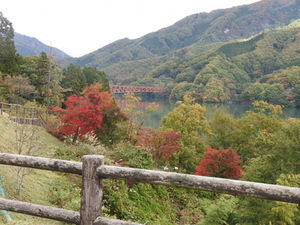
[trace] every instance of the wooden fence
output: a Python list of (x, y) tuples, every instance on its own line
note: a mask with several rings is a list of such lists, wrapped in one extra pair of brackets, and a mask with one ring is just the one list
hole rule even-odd
[(109, 224), (126, 225), (138, 225), (136, 223), (101, 217), (103, 183), (103, 179), (118, 179), (171, 186), (180, 187), (238, 195), (271, 200), (287, 202), (300, 204), (300, 188), (282, 186), (251, 182), (217, 178), (159, 171), (112, 166), (104, 165), (104, 157), (99, 155), (87, 155), (83, 157), (83, 162), (74, 162), (70, 161), (46, 158), (17, 155), (0, 153), (0, 164), (26, 167), (71, 173), (82, 175), (82, 184), (81, 207), (80, 212), (73, 211), (52, 207), (40, 205), (0, 198), (0, 209), (37, 216), (54, 220), (83, 225), (104, 225)]
[(0, 102), (0, 114), (4, 114), (2, 113), (5, 112), (9, 115), (9, 119), (15, 122), (22, 124), (41, 125), (45, 124), (44, 123), (43, 119), (41, 117), (38, 112), (38, 110), (34, 107), (28, 107), (16, 104), (11, 104)]

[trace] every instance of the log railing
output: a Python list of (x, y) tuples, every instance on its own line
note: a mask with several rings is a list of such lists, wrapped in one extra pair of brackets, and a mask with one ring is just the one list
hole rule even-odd
[(121, 224), (133, 225), (137, 223), (123, 221), (102, 217), (101, 218), (102, 197), (103, 179), (118, 179), (171, 186), (188, 188), (223, 193), (271, 200), (287, 202), (300, 204), (300, 188), (290, 187), (252, 182), (200, 176), (159, 171), (112, 166), (104, 165), (104, 157), (99, 155), (91, 155), (83, 156), (83, 163), (54, 159), (0, 153), (0, 164), (26, 167), (71, 173), (82, 175), (82, 186), (81, 207), (80, 212), (73, 211), (52, 207), (39, 205), (23, 202), (0, 198), (0, 209), (22, 213), (60, 221), (83, 225), (90, 225)]
[(45, 122), (41, 116), (40, 115), (38, 111), (35, 107), (29, 107), (17, 104), (11, 104), (0, 102), (0, 114), (4, 114), (2, 113), (5, 112), (9, 115), (10, 120), (11, 120), (18, 123), (23, 124), (40, 125), (44, 125), (44, 121)]

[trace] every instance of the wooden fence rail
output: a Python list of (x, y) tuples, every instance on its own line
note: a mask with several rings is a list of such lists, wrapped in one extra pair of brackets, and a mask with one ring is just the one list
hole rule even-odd
[(44, 120), (41, 116), (38, 111), (35, 107), (29, 107), (17, 104), (12, 104), (1, 102), (0, 103), (0, 114), (4, 114), (2, 113), (6, 111), (9, 116), (10, 120), (22, 124), (41, 125), (45, 125), (45, 121)]
[(28, 167), (47, 170), (58, 171), (82, 175), (82, 186), (81, 207), (80, 212), (76, 212), (52, 207), (38, 205), (5, 199), (0, 199), (0, 209), (28, 214), (65, 222), (83, 225), (126, 224), (131, 225), (137, 225), (137, 223), (128, 222), (101, 217), (103, 179), (120, 179), (148, 183), (210, 191), (257, 198), (287, 202), (300, 204), (300, 188), (290, 187), (252, 182), (234, 180), (184, 174), (131, 168), (111, 166), (104, 165), (104, 156), (94, 155), (83, 156), (83, 163), (63, 160), (0, 153), (0, 164)]

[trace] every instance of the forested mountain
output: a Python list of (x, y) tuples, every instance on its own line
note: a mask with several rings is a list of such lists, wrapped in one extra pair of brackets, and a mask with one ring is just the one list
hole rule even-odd
[(244, 101), (264, 100), (273, 103), (292, 106), (300, 106), (299, 82), (297, 77), (300, 70), (300, 63), (299, 52), (300, 46), (299, 39), (300, 31), (298, 23), (300, 0), (282, 0), (274, 1), (264, 0), (257, 3), (226, 9), (192, 15), (176, 23), (172, 26), (144, 36), (136, 40), (122, 39), (76, 60), (78, 66), (93, 66), (105, 71), (110, 81), (117, 84), (167, 87), (165, 94), (175, 99), (182, 99), (185, 93), (190, 93), (199, 100), (206, 102)]
[[(191, 46), (196, 47), (214, 43), (226, 42), (232, 40), (248, 38), (261, 32), (267, 29), (272, 29), (289, 24), (291, 21), (299, 18), (299, 12), (300, 0), (263, 0), (257, 3), (226, 9), (216, 10), (209, 13), (202, 13), (191, 15), (179, 21), (173, 25), (155, 32), (146, 35), (140, 38), (132, 40), (128, 39), (122, 39), (77, 59), (75, 64), (81, 67), (85, 65), (95, 67), (105, 71), (114, 82), (123, 83), (129, 83), (136, 80), (135, 73), (139, 74), (143, 77), (158, 64), (165, 60), (170, 60), (165, 58), (158, 61), (157, 57), (166, 55), (176, 50), (183, 49), (184, 52), (186, 47)], [(117, 76), (122, 76), (124, 80), (113, 80)], [(151, 59), (148, 61), (142, 61), (140, 60)], [(123, 68), (121, 74), (119, 68)], [(179, 56), (185, 55), (182, 52)]]
[(37, 39), (35, 38), (24, 35), (18, 33), (14, 33), (14, 41), (17, 52), (19, 54), (23, 56), (29, 56), (40, 55), (41, 52), (46, 52), (48, 55), (53, 54), (58, 58), (64, 58), (71, 57), (65, 53), (57, 48), (46, 45)]
[[(88, 66), (79, 67), (71, 63), (62, 69), (44, 52), (34, 56), (20, 56), (16, 51), (13, 39), (14, 30), (11, 22), (0, 12), (0, 101), (10, 103), (11, 107), (0, 115), (0, 152), (80, 161), (84, 155), (104, 155), (106, 164), (135, 168), (235, 179), (294, 187), (300, 187), (300, 119), (294, 118), (282, 119), (282, 107), (271, 102), (300, 107), (300, 20), (295, 20), (288, 25), (262, 31), (248, 38), (203, 44), (198, 40), (191, 45), (164, 53), (154, 53), (132, 40), (124, 39), (101, 49), (103, 59), (110, 52), (120, 53), (120, 61), (103, 67), (113, 82), (136, 85), (153, 85), (166, 87), (165, 95), (180, 99), (173, 110), (162, 118), (158, 129), (145, 128), (143, 124), (149, 114), (159, 106), (151, 103), (145, 109), (136, 105), (140, 98), (131, 93), (124, 94), (125, 106), (121, 111), (109, 90), (109, 80), (104, 72)], [(172, 224), (209, 225), (220, 224), (241, 225), (300, 224), (300, 210), (297, 204), (243, 197), (214, 193), (206, 191), (147, 184), (137, 182), (107, 179), (104, 183), (102, 209), (105, 217), (147, 224)], [(80, 208), (82, 182), (79, 177), (67, 174), (38, 173), (27, 170), (8, 169), (3, 167), (0, 171), (8, 198), (53, 206), (78, 212)], [(233, 100), (252, 102), (253, 108), (237, 119), (221, 110), (215, 112), (207, 111), (213, 118), (209, 121), (205, 115), (206, 108), (194, 100), (209, 102), (221, 102)], [(14, 122), (9, 119), (19, 117), (20, 121), (33, 120), (33, 106), (45, 120), (44, 128)], [(295, 1), (275, 1), (281, 14), (299, 8)], [(24, 217), (13, 214), (13, 224), (47, 224), (31, 217)], [(129, 60), (130, 53), (143, 48), (145, 54), (135, 52), (139, 60)], [(22, 110), (16, 104), (30, 106), (30, 113)], [(45, 134), (44, 130), (63, 141), (61, 142)], [(255, 7), (262, 7), (270, 1), (263, 1)], [(125, 54), (117, 49), (126, 49), (129, 57)], [(38, 186), (31, 181), (39, 181)], [(0, 225), (5, 220), (0, 217)]]
[[(96, 68), (104, 71), (110, 81), (115, 84), (167, 87), (165, 95), (175, 99), (182, 99), (185, 93), (190, 93), (198, 100), (206, 102), (244, 101), (249, 102), (256, 100), (263, 100), (273, 103), (294, 106), (300, 106), (300, 94), (299, 90), (300, 82), (297, 78), (300, 62), (298, 55), (300, 46), (298, 21), (300, 13), (300, 0), (263, 0), (256, 3), (225, 9), (216, 10), (209, 13), (200, 13), (189, 16), (168, 27), (146, 35), (140, 38), (132, 40), (125, 38), (112, 43), (96, 51), (79, 58), (63, 58), (60, 63), (66, 65), (73, 63), (77, 66), (82, 67), (87, 66)], [(16, 44), (18, 50), (18, 42)]]

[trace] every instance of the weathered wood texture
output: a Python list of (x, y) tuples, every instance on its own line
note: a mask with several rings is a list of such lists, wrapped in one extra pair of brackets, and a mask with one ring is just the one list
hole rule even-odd
[(2, 198), (0, 198), (0, 209), (5, 210), (36, 216), (64, 222), (75, 223), (73, 224), (78, 224), (80, 220), (80, 217), (79, 212), (72, 211), (63, 209), (46, 206), (35, 204), (28, 203), (20, 201), (11, 200)]
[(94, 221), (93, 225), (113, 225), (111, 224), (116, 225), (140, 225), (142, 224), (130, 222), (118, 220), (116, 219), (111, 219), (103, 217), (99, 217)]
[(39, 126), (40, 124), (40, 122), (38, 118), (28, 118), (18, 117), (14, 117), (10, 116), (9, 118), (10, 120), (20, 124), (25, 124)]
[[(296, 188), (283, 186), (235, 180), (183, 174), (158, 171), (146, 170), (122, 167), (109, 166), (103, 165), (96, 170), (99, 177), (114, 179), (120, 179), (129, 180), (147, 183), (159, 184), (171, 186), (197, 189), (231, 194), (279, 201), (296, 203), (300, 204), (300, 188)], [(63, 160), (52, 159), (37, 157), (23, 156), (10, 154), (0, 153), (0, 164), (4, 164), (11, 165), (28, 167), (72, 173), (78, 174), (82, 174), (82, 163)]]
[(4, 114), (2, 113), (5, 112), (9, 115), (9, 119), (17, 123), (23, 124), (27, 124), (39, 126), (41, 125), (45, 126), (46, 124), (45, 120), (42, 117), (38, 110), (34, 107), (27, 107), (22, 105), (14, 104), (10, 104), (2, 102), (0, 102), (0, 114)]
[[(78, 224), (80, 223), (80, 213), (78, 212), (63, 209), (35, 204), (25, 202), (6, 199), (0, 197), (0, 209), (29, 215), (36, 216), (43, 218), (55, 220), (69, 223)], [(93, 224), (94, 225), (104, 225), (108, 224), (112, 225), (141, 225), (141, 224), (129, 222), (113, 219), (101, 217), (97, 217)]]
[(99, 177), (114, 179), (132, 180), (133, 181), (171, 186), (189, 188), (230, 194), (272, 200), (295, 203), (300, 203), (300, 188), (282, 186), (251, 182), (218, 178), (194, 175), (183, 174), (166, 172), (160, 171), (146, 170), (130, 168), (110, 166), (100, 166), (97, 170)]
[(74, 162), (65, 160), (61, 160), (48, 158), (36, 157), (31, 156), (17, 155), (12, 154), (0, 153), (0, 164), (3, 164), (17, 166), (34, 168), (39, 169), (57, 171), (71, 173), (82, 175), (82, 163), (78, 162)]
[(82, 178), (82, 189), (81, 202), (80, 219), (81, 217), (80, 225), (93, 225), (93, 223), (97, 217), (101, 216), (102, 199), (103, 193), (103, 183), (102, 179), (99, 179), (96, 173), (98, 167), (104, 164), (104, 157), (97, 155), (88, 155), (83, 157)]
[(218, 178), (166, 172), (123, 167), (109, 166), (103, 165), (103, 156), (96, 155), (88, 156), (84, 156), (83, 163), (61, 160), (37, 157), (25, 156), (0, 153), (0, 164), (19, 166), (72, 173), (83, 175), (82, 205), (80, 213), (56, 208), (9, 200), (0, 198), (0, 209), (17, 212), (78, 224), (81, 217), (83, 221), (79, 225), (127, 224), (129, 225), (134, 223), (110, 219), (101, 217), (102, 193), (102, 183), (100, 180), (105, 178), (114, 179), (120, 179), (155, 184), (196, 189), (252, 197), (300, 204), (300, 188), (282, 186), (251, 182)]
[(5, 110), (11, 116), (16, 116), (26, 118), (37, 118), (37, 109), (34, 107), (29, 107), (17, 104), (12, 104), (1, 102), (0, 103), (0, 109), (1, 115)]

